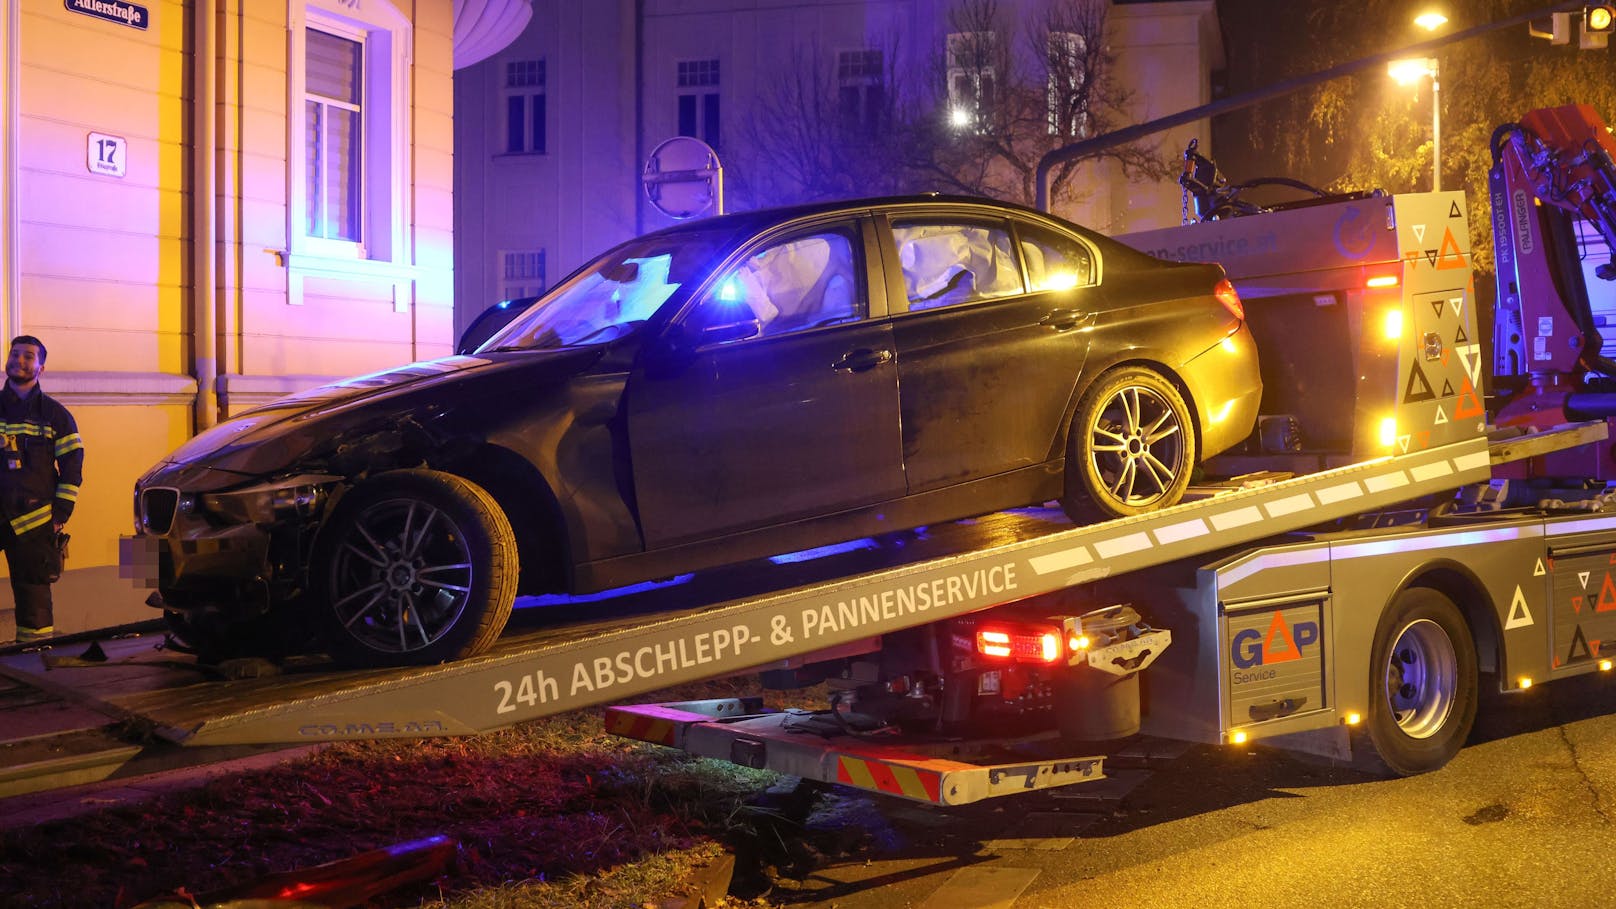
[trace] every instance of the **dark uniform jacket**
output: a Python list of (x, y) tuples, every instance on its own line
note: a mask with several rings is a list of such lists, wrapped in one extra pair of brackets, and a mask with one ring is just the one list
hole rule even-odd
[(73, 511), (82, 481), (83, 445), (74, 420), (67, 409), (37, 386), (25, 397), (19, 397), (7, 382), (0, 391), (0, 513), (17, 535), (56, 523), (65, 523)]

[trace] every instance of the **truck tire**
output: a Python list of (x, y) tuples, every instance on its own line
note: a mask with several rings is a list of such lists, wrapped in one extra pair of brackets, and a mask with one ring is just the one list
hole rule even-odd
[(1142, 366), (1127, 366), (1102, 374), (1081, 397), (1069, 434), (1062, 507), (1073, 520), (1082, 523), (1144, 513), (1177, 504), (1187, 489), (1196, 458), (1195, 434), (1188, 406), (1178, 388), (1162, 374)]
[(1443, 767), (1462, 747), (1475, 721), (1478, 697), (1477, 660), (1471, 633), (1460, 611), (1446, 595), (1432, 588), (1411, 587), (1398, 594), (1381, 617), (1372, 646), (1367, 734), (1380, 763), (1365, 766), (1404, 777)]
[(355, 666), (420, 665), (464, 658), (485, 651), (499, 635), (511, 613), (519, 575), (517, 548), (510, 523), (496, 502), (480, 487), (460, 477), (432, 470), (402, 470), (383, 473), (359, 485), (339, 502), (337, 512), (320, 532), (316, 565), (317, 602), (331, 655), (341, 664)]

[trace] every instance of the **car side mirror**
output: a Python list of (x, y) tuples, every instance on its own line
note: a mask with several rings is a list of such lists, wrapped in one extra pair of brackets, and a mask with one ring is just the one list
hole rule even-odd
[(700, 343), (707, 344), (727, 343), (752, 338), (761, 334), (762, 326), (758, 319), (749, 319), (736, 322), (710, 326), (703, 329), (700, 334)]
[(501, 301), (487, 308), (475, 318), (457, 340), (454, 352), (458, 355), (469, 355), (495, 334), (524, 312), (537, 297)]

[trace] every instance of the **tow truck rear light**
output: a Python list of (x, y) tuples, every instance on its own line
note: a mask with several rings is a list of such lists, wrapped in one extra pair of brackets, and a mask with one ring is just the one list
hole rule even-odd
[(1052, 629), (1002, 628), (982, 629), (976, 632), (976, 649), (984, 656), (1009, 659), (1015, 662), (1044, 663), (1055, 663), (1062, 658), (1061, 636), (1057, 630)]
[(1220, 280), (1214, 289), (1214, 296), (1237, 320), (1244, 321), (1245, 317), (1243, 304), (1233, 284), (1225, 278)]

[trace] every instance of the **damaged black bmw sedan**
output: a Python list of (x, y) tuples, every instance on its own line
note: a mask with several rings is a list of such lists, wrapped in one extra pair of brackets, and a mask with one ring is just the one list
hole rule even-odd
[(583, 266), (471, 353), (403, 367), (292, 395), (200, 433), (145, 474), (136, 484), (137, 535), (124, 540), (124, 572), (147, 581), (178, 635), (199, 650), (223, 655), (275, 637), (313, 638), (342, 662), (358, 665), (439, 662), (478, 653), (494, 642), (520, 593), (585, 592), (1058, 498), (1078, 521), (1133, 514), (1176, 503), (1197, 462), (1247, 437), (1262, 393), (1256, 354), (1238, 297), (1217, 266), (1165, 263), (1043, 213), (988, 201), (921, 196), (741, 213), (692, 222), (625, 242)]

